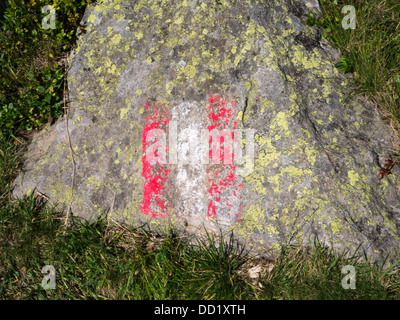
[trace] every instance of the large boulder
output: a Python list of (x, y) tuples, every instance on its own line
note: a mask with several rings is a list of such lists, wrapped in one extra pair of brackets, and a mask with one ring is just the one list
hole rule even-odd
[(340, 55), (319, 37), (317, 29), (306, 24), (308, 12), (319, 14), (318, 1), (194, 0), (101, 0), (87, 9), (83, 19), (86, 28), (69, 60), (68, 82), (70, 103), (69, 119), (62, 118), (38, 134), (30, 145), (22, 174), (15, 181), (15, 196), (36, 190), (61, 207), (71, 208), (72, 214), (85, 218), (102, 216), (134, 225), (147, 223), (151, 226), (169, 224), (192, 233), (206, 230), (230, 232), (256, 252), (273, 258), (286, 244), (307, 244), (315, 238), (341, 252), (363, 250), (371, 259), (380, 260), (388, 255), (394, 259), (400, 256), (400, 204), (398, 167), (389, 176), (379, 179), (378, 173), (389, 153), (393, 152), (393, 133), (372, 106), (357, 99), (347, 99), (348, 79), (333, 68)]

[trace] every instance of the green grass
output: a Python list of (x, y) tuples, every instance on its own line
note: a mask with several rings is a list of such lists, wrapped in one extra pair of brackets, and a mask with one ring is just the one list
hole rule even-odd
[[(116, 224), (109, 224), (103, 219), (91, 224), (74, 219), (71, 227), (65, 228), (63, 214), (50, 206), (42, 198), (33, 196), (17, 199), (11, 197), (11, 183), (20, 170), (20, 165), (27, 141), (19, 136), (20, 130), (33, 129), (42, 125), (49, 115), (56, 117), (62, 113), (63, 93), (63, 65), (60, 60), (73, 44), (78, 21), (88, 1), (53, 1), (60, 14), (55, 31), (40, 30), (40, 8), (50, 1), (13, 1), (0, 33), (1, 58), (0, 100), (0, 299), (399, 299), (400, 272), (395, 265), (372, 265), (361, 257), (347, 257), (335, 253), (318, 242), (311, 242), (308, 247), (285, 247), (271, 269), (271, 262), (251, 256), (231, 238), (215, 238), (208, 234), (204, 238), (179, 236), (173, 229), (157, 233)], [(343, 54), (339, 68), (354, 75), (354, 92), (375, 101), (396, 127), (399, 122), (400, 55), (399, 50), (399, 4), (395, 1), (345, 1), (355, 6), (357, 15), (357, 29), (344, 31), (340, 22), (344, 15), (340, 11), (345, 2), (321, 0), (322, 17), (310, 17), (309, 23), (318, 25), (324, 34)], [(56, 288), (45, 290), (42, 286), (42, 267), (53, 264), (56, 272)], [(341, 271), (344, 265), (353, 265), (356, 271), (356, 289), (343, 289), (341, 285), (344, 275)]]
[[(343, 72), (349, 72), (353, 74), (353, 94), (366, 97), (370, 101), (374, 102), (384, 116), (399, 133), (400, 129), (400, 2), (396, 0), (320, 0), (322, 11), (321, 17), (314, 17), (310, 16), (309, 23), (321, 27), (323, 35), (343, 54), (337, 65)], [(356, 26), (355, 30), (342, 28), (342, 19), (346, 16), (340, 12), (345, 5), (353, 5), (356, 13)]]
[[(63, 94), (65, 55), (74, 45), (79, 21), (89, 0), (10, 0), (9, 5), (6, 9), (3, 19), (0, 19), (0, 124), (1, 132), (13, 132), (17, 130), (30, 130), (38, 128), (48, 122), (49, 118), (55, 118), (63, 114)], [(42, 13), (42, 8), (46, 5), (52, 5), (56, 11), (55, 29), (42, 29), (42, 21), (49, 13)]]
[[(383, 269), (364, 262), (333, 254), (329, 249), (315, 242), (308, 250), (300, 247), (289, 247), (284, 250), (272, 270), (268, 271), (264, 260), (250, 257), (230, 238), (220, 241), (209, 235), (202, 239), (179, 236), (171, 230), (159, 234), (149, 233), (144, 230), (117, 225), (107, 225), (103, 219), (91, 224), (75, 220), (75, 226), (64, 230), (63, 218), (38, 198), (30, 197), (13, 202), (2, 208), (0, 216), (0, 298), (7, 299), (215, 299), (399, 299), (399, 274), (391, 268)], [(348, 263), (356, 267), (356, 290), (344, 290), (341, 285), (342, 277), (341, 268)], [(44, 290), (41, 283), (44, 276), (41, 271), (45, 265), (53, 265), (56, 271), (56, 288)], [(255, 266), (261, 266), (259, 277), (250, 278), (248, 271)]]

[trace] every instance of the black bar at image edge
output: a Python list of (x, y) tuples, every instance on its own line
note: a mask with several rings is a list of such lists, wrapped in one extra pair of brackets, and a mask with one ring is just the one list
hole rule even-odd
[(70, 315), (75, 317), (77, 313), (84, 317), (85, 310), (91, 318), (98, 315), (104, 316), (108, 313), (120, 316), (124, 311), (131, 315), (132, 319), (140, 318), (151, 319), (207, 319), (211, 318), (236, 319), (261, 319), (272, 317), (272, 313), (281, 317), (292, 316), (299, 316), (302, 312), (310, 316), (313, 310), (320, 310), (315, 315), (325, 312), (345, 312), (347, 318), (352, 315), (360, 316), (367, 310), (384, 307), (386, 312), (391, 309), (398, 310), (400, 305), (399, 301), (272, 301), (264, 300), (260, 301), (222, 300), (205, 301), (201, 300), (143, 300), (121, 301), (110, 300), (106, 301), (93, 300), (65, 301), (2, 301), (0, 303), (1, 311), (6, 312), (8, 308), (14, 316), (26, 314), (30, 315), (38, 312), (42, 315), (61, 314), (66, 317)]

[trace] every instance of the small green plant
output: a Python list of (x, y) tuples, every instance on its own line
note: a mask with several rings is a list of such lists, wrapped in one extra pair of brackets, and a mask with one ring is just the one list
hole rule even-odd
[(333, 38), (335, 34), (335, 30), (334, 26), (339, 23), (340, 25), (341, 17), (342, 19), (340, 12), (339, 7), (335, 7), (336, 10), (331, 10), (333, 11), (329, 12), (324, 11), (320, 16), (316, 17), (311, 13), (308, 14), (307, 25), (320, 27), (322, 31), (322, 37), (325, 38)]
[[(4, 18), (0, 23), (0, 63), (2, 67), (0, 71), (0, 128), (5, 131), (12, 132), (19, 130), (31, 130), (39, 127), (48, 121), (49, 117), (56, 118), (63, 113), (63, 73), (65, 52), (71, 49), (74, 44), (75, 35), (78, 23), (89, 0), (52, 1), (48, 0), (11, 0), (5, 11)], [(45, 5), (52, 5), (56, 10), (56, 29), (43, 29), (41, 23), (46, 14), (41, 11)]]
[(341, 71), (343, 73), (347, 73), (354, 72), (354, 61), (351, 56), (347, 57), (341, 57), (338, 63), (335, 64), (335, 67)]

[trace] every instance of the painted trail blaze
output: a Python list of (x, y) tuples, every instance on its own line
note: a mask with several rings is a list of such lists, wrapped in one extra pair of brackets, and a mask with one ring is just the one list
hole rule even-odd
[[(234, 145), (240, 145), (242, 141), (237, 141), (233, 131), (239, 126), (234, 117), (237, 113), (236, 102), (210, 94), (208, 109), (208, 125), (206, 129), (208, 137), (204, 142), (206, 155), (208, 159), (208, 164), (204, 164), (208, 186), (207, 212), (203, 213), (209, 218), (216, 219), (219, 223), (230, 224), (240, 222), (239, 217), (241, 213), (240, 195), (243, 185), (236, 172), (236, 165), (233, 161), (235, 157), (234, 152)], [(166, 138), (169, 134), (169, 127), (171, 116), (166, 107), (160, 104), (151, 105), (146, 101), (145, 110), (145, 124), (142, 137), (143, 156), (142, 161), (142, 176), (144, 180), (144, 187), (143, 198), (140, 210), (145, 214), (154, 217), (165, 217), (168, 213), (168, 207), (171, 203), (170, 181), (168, 179), (171, 172), (171, 165), (167, 163), (169, 140), (167, 144)]]
[(164, 217), (168, 214), (167, 206), (169, 203), (167, 199), (168, 186), (168, 175), (171, 170), (166, 160), (167, 148), (165, 141), (165, 134), (171, 116), (162, 106), (156, 103), (153, 107), (146, 101), (145, 110), (146, 113), (145, 118), (146, 119), (142, 137), (143, 156), (142, 159), (142, 175), (145, 181), (142, 204), (140, 208), (141, 212), (154, 217)]
[(242, 186), (236, 174), (236, 166), (233, 162), (233, 142), (235, 138), (233, 130), (237, 128), (238, 124), (233, 117), (236, 113), (236, 102), (222, 99), (221, 97), (210, 94), (209, 100), (210, 104), (208, 108), (210, 112), (208, 116), (212, 124), (208, 126), (209, 136), (211, 147), (209, 154), (210, 164), (207, 173), (209, 176), (208, 181), (211, 185), (208, 192), (210, 198), (207, 212), (207, 216), (218, 220), (223, 217), (233, 222), (240, 221), (238, 218), (241, 212), (240, 193)]

